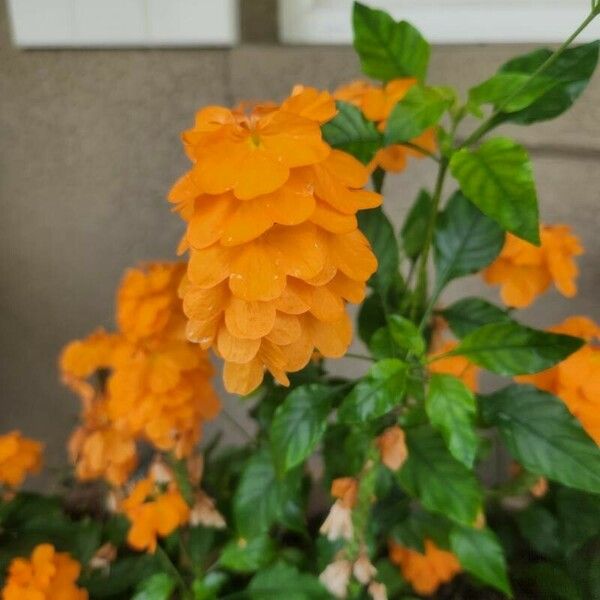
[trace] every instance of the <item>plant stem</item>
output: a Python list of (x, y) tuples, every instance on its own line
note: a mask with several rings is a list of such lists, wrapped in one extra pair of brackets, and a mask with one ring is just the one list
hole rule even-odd
[(349, 358), (358, 359), (366, 361), (373, 362), (374, 358), (370, 356), (360, 354), (356, 353), (348, 352), (346, 353), (345, 353), (344, 357)]
[(431, 212), (428, 220), (423, 249), (420, 258), (418, 277), (411, 308), (411, 317), (413, 321), (416, 319), (420, 307), (427, 294), (427, 274), (429, 255), (434, 233), (445, 178), (448, 168), (448, 161), (445, 157), (440, 163), (434, 191), (432, 198)]
[(182, 599), (187, 600), (193, 600), (193, 595), (179, 571), (165, 550), (158, 544), (155, 552), (157, 556), (163, 564), (165, 568), (173, 577), (176, 580), (182, 595)]
[(401, 142), (399, 145), (409, 148), (418, 152), (439, 163), (441, 160), (437, 155), (426, 149), (418, 145), (411, 142)]
[(537, 77), (553, 65), (580, 34), (600, 13), (600, 2), (592, 10), (568, 39), (542, 64), (536, 69), (522, 85), (518, 87), (510, 94), (496, 107), (494, 111), (459, 147), (459, 149), (472, 145), (478, 141), (490, 130), (498, 124), (498, 119), (506, 105), (519, 94)]
[(228, 421), (250, 441), (254, 442), (254, 436), (244, 428), (241, 423), (223, 407), (222, 406), (220, 414), (224, 416)]

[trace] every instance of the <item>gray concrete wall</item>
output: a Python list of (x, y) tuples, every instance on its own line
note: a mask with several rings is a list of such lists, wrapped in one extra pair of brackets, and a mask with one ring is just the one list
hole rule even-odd
[[(243, 98), (281, 98), (297, 82), (331, 88), (358, 75), (357, 62), (350, 48), (280, 47), (277, 43), (273, 0), (250, 0), (243, 5), (244, 43), (235, 49), (193, 50), (21, 51), (11, 47), (4, 5), (0, 8), (0, 432), (16, 426), (48, 443), (50, 464), (60, 464), (64, 459), (64, 438), (77, 418), (76, 400), (57, 383), (56, 359), (61, 346), (100, 325), (111, 326), (114, 291), (124, 268), (145, 259), (172, 258), (182, 227), (164, 200), (170, 185), (187, 167), (178, 134), (192, 122), (195, 109), (205, 104), (230, 104)], [(588, 249), (581, 261), (580, 295), (570, 302), (552, 292), (526, 313), (532, 324), (549, 325), (574, 312), (599, 317), (597, 294), (600, 287), (600, 211), (600, 77), (596, 77), (580, 102), (562, 119), (530, 129), (506, 128), (527, 144), (534, 158), (544, 222), (570, 222)], [(435, 47), (432, 59), (431, 82), (456, 85), (463, 90), (490, 74), (498, 64), (526, 47), (497, 46)], [(397, 224), (420, 186), (431, 185), (432, 165), (422, 161), (387, 185), (386, 208)], [(496, 298), (496, 290), (484, 290), (477, 279), (467, 282), (468, 290)], [(243, 409), (237, 399), (227, 399), (228, 410), (243, 420)], [(333, 368), (343, 371), (355, 366), (343, 360)], [(239, 435), (222, 420), (232, 441)]]

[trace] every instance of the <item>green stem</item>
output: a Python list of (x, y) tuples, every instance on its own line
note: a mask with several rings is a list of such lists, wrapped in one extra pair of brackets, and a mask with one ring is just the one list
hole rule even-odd
[(427, 294), (427, 273), (430, 248), (432, 244), (445, 177), (448, 169), (448, 161), (445, 157), (441, 162), (439, 168), (434, 191), (432, 198), (431, 210), (427, 226), (424, 245), (420, 258), (418, 277), (413, 299), (411, 310), (411, 317), (414, 322), (417, 318), (419, 309), (423, 302)]
[(360, 354), (356, 353), (348, 352), (343, 357), (350, 358), (358, 359), (371, 362), (375, 361), (374, 360), (374, 358), (370, 356)]
[(166, 570), (176, 580), (181, 592), (182, 600), (193, 600), (194, 596), (192, 591), (188, 587), (177, 567), (176, 567), (167, 553), (159, 544), (156, 548), (155, 554), (163, 564)]
[(503, 110), (508, 104), (512, 100), (526, 88), (537, 77), (553, 65), (580, 34), (600, 13), (600, 2), (592, 10), (568, 39), (543, 63), (536, 69), (522, 85), (518, 87), (510, 94), (497, 106), (492, 114), (460, 145), (459, 149), (472, 145), (481, 139), (484, 135), (498, 124), (498, 120)]
[(437, 155), (426, 149), (418, 145), (411, 142), (401, 142), (399, 145), (409, 148), (418, 152), (439, 163), (441, 160)]

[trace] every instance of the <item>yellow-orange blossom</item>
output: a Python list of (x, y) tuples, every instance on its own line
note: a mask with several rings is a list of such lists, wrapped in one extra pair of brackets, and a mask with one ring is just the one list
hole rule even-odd
[(358, 303), (364, 298), (366, 280), (376, 270), (377, 262), (364, 235), (357, 229), (356, 211), (380, 205), (380, 195), (361, 189), (368, 181), (368, 170), (351, 156), (329, 147), (322, 138), (320, 126), (335, 115), (335, 103), (329, 94), (310, 88), (299, 88), (280, 105), (268, 104), (255, 106), (248, 112), (211, 106), (198, 112), (194, 127), (183, 134), (184, 146), (194, 166), (174, 186), (169, 196), (188, 226), (180, 250), (190, 249), (187, 275), (181, 287), (184, 310), (188, 318), (187, 337), (205, 348), (211, 347), (224, 360), (224, 384), (229, 391), (246, 395), (260, 385), (266, 368), (281, 384), (288, 385), (287, 373), (302, 369), (310, 359), (315, 348), (325, 357), (341, 357), (351, 342), (352, 327), (344, 306), (346, 301)]

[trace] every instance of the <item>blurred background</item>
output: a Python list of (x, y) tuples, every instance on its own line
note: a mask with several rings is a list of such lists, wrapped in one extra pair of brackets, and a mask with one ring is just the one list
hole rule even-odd
[[(59, 383), (56, 365), (60, 349), (72, 339), (84, 336), (98, 326), (113, 327), (114, 292), (125, 269), (142, 261), (173, 258), (182, 227), (164, 197), (187, 166), (178, 135), (193, 122), (194, 112), (205, 104), (232, 104), (244, 99), (281, 99), (296, 82), (330, 89), (359, 76), (358, 63), (348, 43), (350, 1), (339, 0), (183, 0), (0, 0), (0, 432), (16, 428), (47, 443), (47, 464), (62, 465), (66, 459), (64, 444), (80, 410), (76, 399)], [(519, 137), (533, 156), (544, 223), (568, 222), (583, 241), (587, 253), (580, 259), (579, 296), (569, 301), (551, 291), (526, 312), (523, 318), (538, 326), (549, 326), (574, 313), (598, 318), (600, 279), (600, 79), (598, 74), (573, 109), (560, 119), (529, 128), (505, 127), (505, 132)], [(415, 22), (434, 42), (429, 80), (434, 84), (453, 84), (463, 91), (492, 74), (501, 63), (536, 44), (560, 41), (586, 13), (588, 0), (386, 0), (370, 2)], [(387, 181), (385, 209), (398, 225), (420, 187), (431, 186), (433, 169), (426, 161), (413, 161), (406, 172)], [(476, 277), (454, 285), (447, 298), (473, 292), (497, 301), (497, 289), (486, 289)], [(246, 426), (243, 401), (227, 397), (227, 410)], [(363, 366), (344, 359), (331, 366), (335, 371), (353, 373)], [(210, 429), (225, 428), (228, 439), (234, 443), (240, 434), (223, 418)]]

